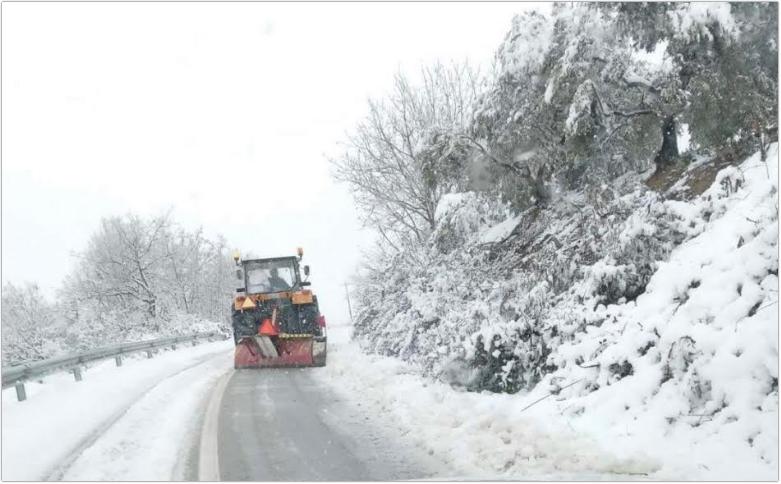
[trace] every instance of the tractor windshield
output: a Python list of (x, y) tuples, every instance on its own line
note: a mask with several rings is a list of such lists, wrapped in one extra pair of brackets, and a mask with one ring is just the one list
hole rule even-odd
[(295, 261), (292, 259), (279, 259), (277, 260), (271, 260), (251, 261), (246, 263), (245, 267), (247, 282), (246, 293), (265, 293), (286, 291), (291, 289), (297, 282)]

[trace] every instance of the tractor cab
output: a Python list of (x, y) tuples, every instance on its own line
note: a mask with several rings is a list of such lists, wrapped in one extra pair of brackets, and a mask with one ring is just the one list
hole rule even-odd
[(247, 260), (242, 261), (242, 268), (239, 272), (239, 277), (244, 280), (244, 287), (247, 294), (263, 294), (296, 290), (310, 283), (301, 281), (297, 257), (282, 257), (278, 258)]

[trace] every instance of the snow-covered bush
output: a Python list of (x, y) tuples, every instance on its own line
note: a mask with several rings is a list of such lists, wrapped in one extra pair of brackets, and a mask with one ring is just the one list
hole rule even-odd
[[(718, 176), (711, 189), (692, 202), (668, 200), (653, 192), (638, 188), (612, 201), (601, 214), (593, 210), (573, 208), (563, 203), (544, 210), (531, 210), (518, 217), (508, 217), (512, 224), (497, 221), (506, 209), (502, 205), (471, 193), (448, 195), (437, 211), (438, 225), (423, 264), (400, 256), (365, 281), (355, 333), (368, 349), (418, 364), (425, 373), (447, 377), (457, 368), (471, 368), (469, 381), (456, 382), (470, 388), (512, 392), (531, 388), (547, 374), (571, 363), (590, 363), (606, 349), (596, 345), (566, 360), (555, 352), (562, 345), (579, 341), (592, 330), (619, 320), (615, 308), (630, 305), (646, 292), (650, 280), (675, 248), (685, 241), (700, 235), (724, 213), (735, 192), (737, 168), (728, 168)], [(632, 372), (630, 360), (618, 357), (604, 365), (605, 374), (593, 384), (600, 386)], [(683, 304), (703, 281), (693, 279), (674, 286), (673, 304)], [(636, 350), (647, 351), (657, 338), (639, 337)]]
[(2, 321), (3, 331), (2, 344), (3, 362), (6, 363), (23, 360), (36, 360), (46, 358), (49, 354), (59, 351), (59, 343), (56, 336), (62, 331), (56, 320), (56, 308), (40, 289), (37, 285), (29, 283), (20, 286), (8, 283), (2, 287)]
[(467, 236), (489, 225), (494, 225), (507, 219), (511, 212), (506, 205), (476, 192), (467, 192), (465, 193), (454, 193), (444, 195), (437, 205), (436, 214), (436, 224), (432, 237), (435, 246), (441, 253), (447, 253), (454, 249), (464, 245)]

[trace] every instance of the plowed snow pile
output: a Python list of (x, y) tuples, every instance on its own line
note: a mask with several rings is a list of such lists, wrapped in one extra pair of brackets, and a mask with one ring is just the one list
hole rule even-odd
[[(363, 311), (356, 325), (356, 337), (365, 350), (398, 358), (359, 354), (354, 345), (337, 348), (327, 370), (335, 379), (355, 378), (352, 390), (407, 429), (422, 449), (449, 458), (458, 474), (515, 478), (540, 476), (591, 477), (595, 474), (645, 475), (660, 479), (778, 479), (778, 145), (771, 146), (766, 164), (755, 154), (740, 165), (723, 169), (707, 192), (690, 201), (664, 200), (646, 192), (627, 195), (623, 207), (636, 207), (599, 228), (598, 257), (575, 260), (584, 250), (565, 252), (578, 238), (575, 224), (559, 223), (530, 236), (530, 246), (555, 234), (550, 263), (502, 278), (495, 274), (473, 274), (479, 262), (467, 262), (485, 242), (510, 237), (519, 219), (503, 223), (497, 215), (482, 217), (482, 226), (454, 229), (474, 241), (449, 250), (412, 276), (388, 276), (381, 292), (364, 291)], [(515, 394), (464, 391), (476, 382)], [(557, 290), (561, 267), (571, 272), (570, 283)], [(460, 194), (446, 203), (463, 206), (469, 194)], [(536, 269), (541, 279), (528, 281)]]
[(329, 342), (329, 364), (318, 375), (329, 387), (372, 417), (371, 428), (390, 427), (405, 440), (396, 444), (413, 446), (422, 455), (428, 455), (442, 463), (443, 473), (433, 477), (448, 480), (544, 479), (573, 480), (636, 479), (646, 476), (657, 468), (656, 462), (645, 455), (626, 458), (618, 457), (587, 434), (570, 429), (562, 419), (538, 419), (520, 411), (525, 403), (515, 395), (466, 392), (416, 374), (414, 369), (397, 359), (362, 353), (355, 344)]

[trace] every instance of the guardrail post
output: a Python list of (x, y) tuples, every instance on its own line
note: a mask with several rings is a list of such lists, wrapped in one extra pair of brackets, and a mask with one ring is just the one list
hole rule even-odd
[(118, 367), (122, 366), (122, 359), (121, 355), (116, 355), (115, 358), (115, 362), (117, 367)]
[(16, 381), (15, 385), (17, 397), (18, 401), (22, 401), (26, 400), (26, 393), (24, 385), (22, 381)]
[(153, 357), (153, 351), (151, 350), (147, 350), (147, 358), (150, 359)]
[(82, 381), (82, 376), (80, 367), (76, 366), (78, 367), (74, 367), (72, 371), (73, 371), (74, 377), (76, 382)]

